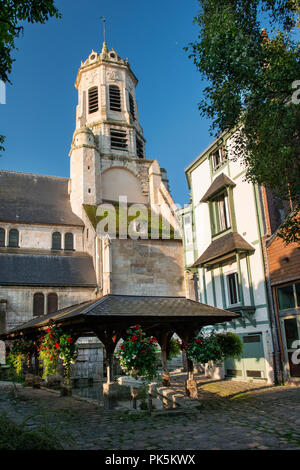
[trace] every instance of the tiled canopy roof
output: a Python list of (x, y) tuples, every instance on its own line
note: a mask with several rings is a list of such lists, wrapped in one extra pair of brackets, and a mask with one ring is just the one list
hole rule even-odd
[(0, 170), (0, 222), (33, 223), (64, 225), (83, 226), (82, 220), (72, 212), (68, 190), (69, 178), (64, 178), (24, 173), (12, 172)]
[(254, 247), (247, 242), (242, 236), (235, 232), (231, 232), (213, 241), (204, 252), (194, 263), (192, 267), (202, 266), (202, 265), (215, 262), (221, 257), (237, 251), (248, 252), (254, 251)]
[(214, 180), (211, 185), (202, 198), (200, 202), (206, 202), (215, 194), (221, 189), (224, 187), (231, 186), (233, 187), (236, 186), (234, 182), (226, 175), (223, 173), (216, 178)]
[(50, 286), (73, 287), (95, 287), (97, 283), (92, 257), (84, 253), (76, 252), (65, 252), (61, 253), (44, 250), (32, 250), (5, 248), (0, 248), (0, 285), (27, 286)]
[(62, 324), (70, 320), (78, 321), (81, 318), (81, 325), (83, 320), (103, 323), (108, 319), (119, 321), (123, 318), (130, 317), (134, 321), (142, 320), (149, 318), (158, 321), (163, 318), (171, 320), (182, 319), (194, 319), (199, 321), (199, 325), (208, 325), (231, 320), (240, 315), (234, 313), (204, 304), (182, 297), (131, 296), (123, 295), (113, 295), (109, 294), (97, 300), (86, 302), (69, 307), (52, 314), (44, 315), (36, 318), (8, 332), (7, 334), (42, 327), (48, 324), (49, 320)]

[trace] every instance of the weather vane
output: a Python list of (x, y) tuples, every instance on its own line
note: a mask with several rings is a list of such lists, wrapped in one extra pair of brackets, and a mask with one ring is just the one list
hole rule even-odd
[(100, 18), (103, 23), (103, 32), (104, 42), (106, 42), (106, 27), (105, 29), (106, 18), (102, 16)]

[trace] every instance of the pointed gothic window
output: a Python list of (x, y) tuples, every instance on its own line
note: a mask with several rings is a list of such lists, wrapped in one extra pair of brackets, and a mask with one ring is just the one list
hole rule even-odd
[(117, 129), (111, 129), (110, 133), (111, 135), (111, 149), (122, 150), (127, 150), (127, 135), (126, 131)]
[(121, 111), (121, 99), (120, 90), (118, 86), (114, 85), (109, 85), (109, 96), (110, 106), (110, 110), (117, 111)]
[(72, 250), (74, 249), (73, 244), (74, 246), (73, 241), (73, 234), (71, 233), (66, 233), (65, 236), (65, 250)]
[(47, 297), (47, 313), (53, 313), (57, 311), (58, 309), (58, 297), (56, 293), (49, 293)]
[(9, 232), (9, 247), (19, 247), (19, 231), (16, 229), (11, 229)]
[(42, 293), (36, 293), (35, 295), (34, 293), (33, 306), (33, 315), (36, 316), (43, 315), (44, 313), (44, 294)]
[(93, 113), (98, 111), (99, 107), (98, 102), (98, 87), (93, 87), (88, 90), (88, 102), (89, 114)]
[(58, 232), (54, 232), (52, 235), (52, 250), (61, 250), (61, 234)]
[(5, 230), (2, 228), (0, 228), (0, 247), (5, 247)]
[(132, 119), (134, 120), (136, 119), (135, 116), (135, 107), (134, 100), (130, 92), (129, 95), (129, 108), (130, 114)]

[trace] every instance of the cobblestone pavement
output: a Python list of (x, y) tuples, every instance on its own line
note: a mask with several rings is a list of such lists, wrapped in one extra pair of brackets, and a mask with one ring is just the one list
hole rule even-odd
[[(199, 407), (189, 410), (155, 411), (151, 416), (145, 412), (130, 412), (123, 410), (108, 411), (92, 403), (71, 397), (60, 397), (56, 394), (43, 389), (37, 390), (19, 385), (15, 394), (13, 384), (6, 382), (0, 382), (0, 414), (4, 411), (13, 422), (23, 423), (26, 418), (26, 426), (33, 428), (38, 425), (45, 424), (54, 428), (64, 449), (96, 450), (189, 450), (208, 449), (213, 450), (222, 449), (300, 449), (300, 387), (286, 386), (275, 387), (232, 381), (216, 381), (199, 378), (198, 382), (199, 396)], [(182, 387), (182, 376), (173, 376), (174, 386)]]

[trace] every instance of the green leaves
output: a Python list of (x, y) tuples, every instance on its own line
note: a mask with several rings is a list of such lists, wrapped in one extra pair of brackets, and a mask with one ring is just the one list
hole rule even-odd
[(156, 365), (157, 367), (156, 350), (157, 341), (155, 337), (147, 337), (138, 324), (126, 331), (128, 336), (123, 343), (117, 356), (119, 356), (121, 368), (129, 375), (135, 378), (142, 378), (146, 383), (152, 380), (157, 376)]
[[(198, 107), (202, 115), (213, 120), (211, 130), (217, 133), (239, 127), (240, 131), (237, 135), (232, 157), (243, 161), (247, 167), (247, 177), (249, 181), (264, 185), (275, 192), (283, 200), (292, 201), (295, 210), (299, 210), (300, 198), (300, 106), (293, 98), (293, 83), (300, 78), (300, 49), (293, 29), (299, 20), (299, 2), (287, 0), (199, 0), (201, 11), (195, 20), (200, 30), (199, 38), (187, 48), (202, 78), (208, 80), (209, 84), (204, 91), (204, 96)], [(264, 23), (268, 30), (262, 30)], [(284, 239), (289, 242), (290, 236)]]
[(217, 364), (224, 361), (225, 358), (230, 357), (237, 357), (241, 355), (242, 351), (242, 343), (239, 337), (235, 333), (216, 334), (213, 332), (207, 336), (202, 334), (192, 340), (187, 346), (186, 351), (189, 358), (203, 364), (213, 361)]

